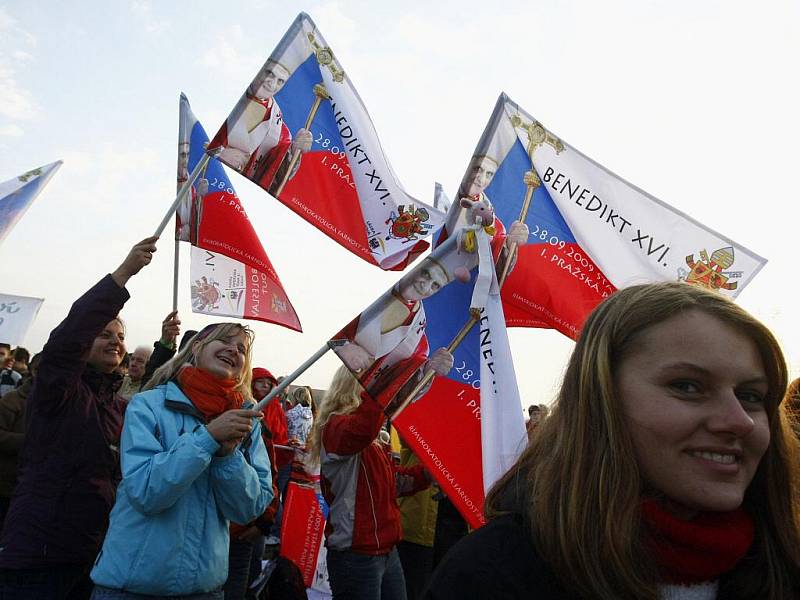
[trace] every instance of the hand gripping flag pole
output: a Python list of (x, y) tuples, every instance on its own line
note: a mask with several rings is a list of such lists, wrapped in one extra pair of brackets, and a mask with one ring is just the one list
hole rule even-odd
[[(525, 195), (518, 220), (524, 223), (530, 207), (535, 189), (541, 185), (541, 181), (533, 167), (523, 175), (523, 180), (527, 187)], [(394, 420), (430, 383), (435, 375), (434, 370), (428, 370), (405, 398), (397, 407), (389, 419)], [(504, 257), (502, 253), (498, 258), (498, 285), (501, 289), (510, 271), (510, 267), (515, 261), (519, 245), (513, 241)], [(470, 318), (447, 346), (447, 350), (452, 354), (463, 341), (471, 330), (473, 326), (479, 322), (480, 316), (472, 314)], [(527, 148), (528, 155), (532, 157), (532, 153), (536, 147), (540, 129), (544, 130), (537, 124), (532, 123), (523, 125), (521, 121), (514, 124), (523, 128), (527, 131), (529, 142)]]
[[(321, 103), (323, 99), (330, 99), (330, 96), (323, 84), (316, 84), (313, 88), (315, 99), (313, 104), (306, 119), (304, 126), (305, 130), (310, 130), (312, 124)], [(286, 184), (300, 157), (301, 153), (299, 149), (293, 151), (288, 168), (283, 176), (280, 184), (275, 191), (274, 196), (278, 197), (281, 193)]]

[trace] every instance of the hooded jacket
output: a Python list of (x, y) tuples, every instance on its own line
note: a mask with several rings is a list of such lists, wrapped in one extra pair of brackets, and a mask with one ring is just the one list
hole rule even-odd
[[(280, 396), (276, 396), (263, 409), (265, 423), (272, 435), (272, 440), (274, 444), (285, 445), (288, 443), (288, 428), (286, 416), (281, 404)], [(252, 375), (252, 381), (254, 382), (259, 379), (269, 379), (274, 387), (278, 384), (277, 379), (266, 369), (261, 367), (253, 368)]]

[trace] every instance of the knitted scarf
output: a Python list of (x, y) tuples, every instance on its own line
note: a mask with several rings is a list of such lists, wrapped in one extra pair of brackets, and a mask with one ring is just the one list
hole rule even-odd
[(194, 405), (205, 417), (207, 422), (215, 418), (228, 410), (241, 408), (243, 404), (243, 395), (235, 389), (237, 381), (233, 379), (217, 379), (207, 372), (192, 366), (186, 366), (178, 373), (178, 382), (181, 389)]
[(744, 557), (754, 540), (754, 525), (752, 519), (742, 508), (729, 512), (702, 512), (690, 521), (680, 519), (665, 510), (654, 499), (645, 499), (642, 503), (642, 516), (645, 527), (645, 545), (654, 555), (658, 564), (660, 579), (665, 583), (689, 585), (713, 581), (730, 570)]

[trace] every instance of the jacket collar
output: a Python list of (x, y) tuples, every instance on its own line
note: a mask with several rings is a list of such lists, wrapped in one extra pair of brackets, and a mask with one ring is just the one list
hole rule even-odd
[(116, 372), (108, 373), (104, 373), (93, 368), (87, 365), (82, 372), (82, 379), (86, 385), (102, 399), (107, 393), (113, 397), (119, 389), (122, 383), (122, 376)]

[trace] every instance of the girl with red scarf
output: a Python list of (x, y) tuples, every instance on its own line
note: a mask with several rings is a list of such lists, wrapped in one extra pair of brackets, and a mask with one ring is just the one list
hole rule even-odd
[(778, 343), (765, 326), (724, 296), (682, 282), (633, 286), (617, 292), (595, 309), (583, 326), (551, 414), (539, 427), (517, 462), (488, 494), (486, 505), (487, 524), (455, 545), (433, 576), (426, 599), (479, 598), (690, 600), (787, 600), (800, 598), (800, 451), (781, 403), (787, 384), (787, 368)]
[(228, 568), (229, 522), (247, 523), (263, 513), (273, 496), (270, 466), (258, 424), (262, 413), (252, 410), (250, 358), (253, 335), (249, 328), (233, 323), (210, 325), (198, 333), (176, 357), (155, 372), (146, 392), (134, 396), (126, 412), (121, 444), (123, 478), (112, 513), (109, 531), (91, 576), (96, 585), (93, 600), (138, 598), (142, 596), (190, 596), (194, 599), (221, 599)]

